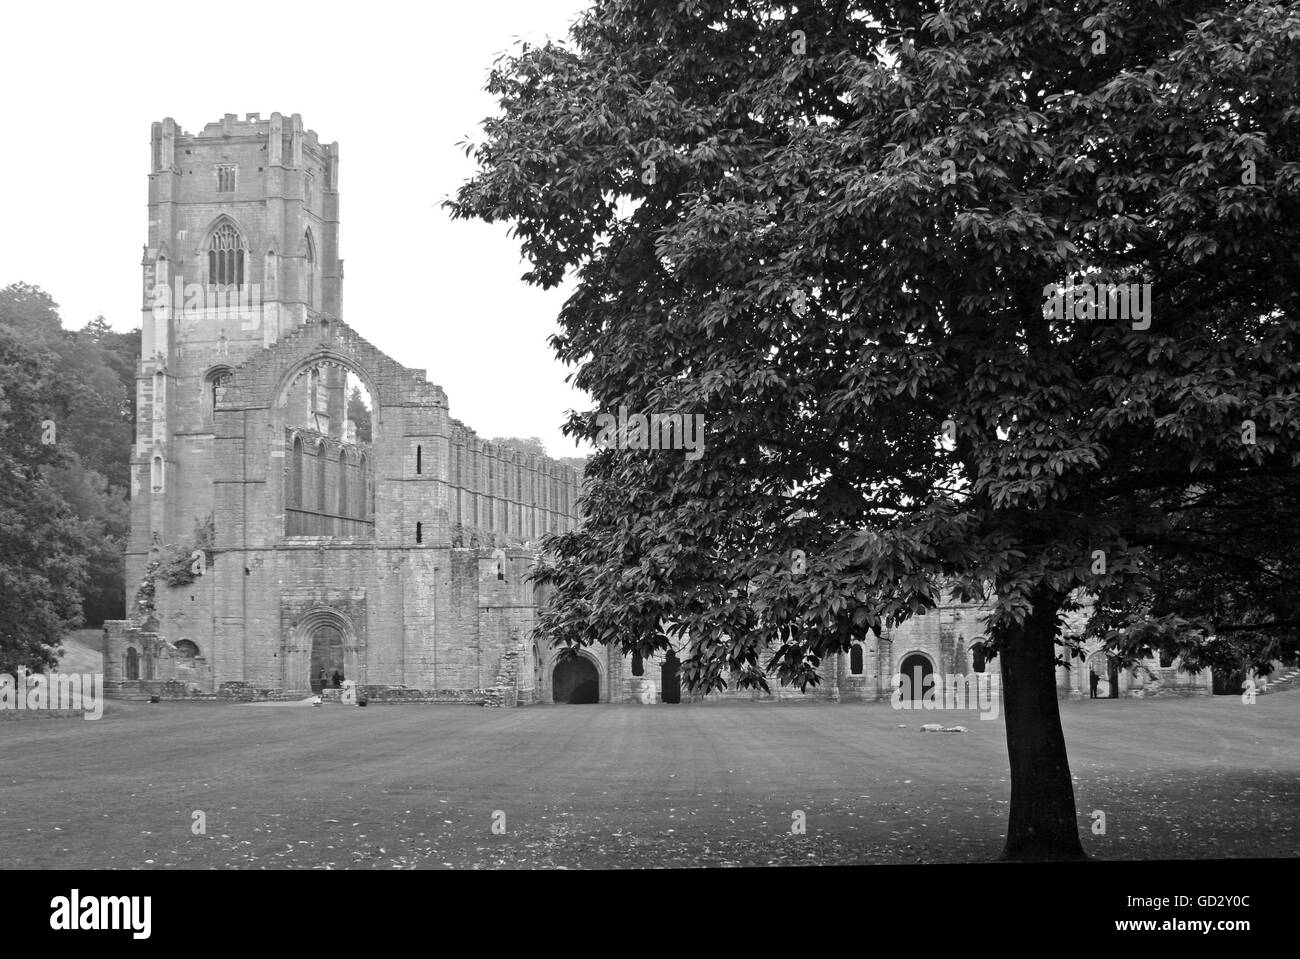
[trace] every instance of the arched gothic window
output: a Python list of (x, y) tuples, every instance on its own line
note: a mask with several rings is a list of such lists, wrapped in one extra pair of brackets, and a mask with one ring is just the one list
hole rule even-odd
[(863, 649), (860, 643), (856, 643), (851, 647), (850, 654), (850, 671), (851, 675), (862, 675), (864, 671)]
[(212, 234), (209, 242), (208, 259), (208, 283), (220, 287), (230, 286), (241, 287), (245, 281), (245, 246), (242, 238), (231, 223), (223, 222)]
[(300, 437), (295, 437), (292, 448), (290, 464), (290, 472), (289, 493), (290, 507), (301, 508), (304, 502), (303, 487), (304, 480), (303, 461), (303, 445)]
[(309, 228), (305, 234), (304, 242), (306, 269), (305, 281), (306, 285), (306, 300), (309, 307), (315, 308), (315, 295), (317, 264), (317, 254), (313, 236)]
[(128, 648), (126, 652), (125, 661), (126, 680), (139, 680), (139, 664), (137, 651), (133, 648)]
[(326, 475), (327, 459), (325, 446), (323, 442), (318, 445), (316, 454), (317, 498), (316, 508), (318, 512), (325, 513), (327, 500), (326, 495)]
[(368, 519), (370, 514), (370, 490), (368, 480), (368, 459), (363, 455), (360, 460), (359, 477), (359, 497), (355, 515), (363, 519)]
[(210, 419), (215, 411), (219, 387), (225, 385), (229, 380), (232, 374), (228, 367), (216, 367), (209, 371), (205, 376), (204, 410), (206, 418)]
[(338, 460), (338, 515), (343, 516), (349, 515), (348, 508), (348, 481), (347, 476), (348, 464), (345, 450), (340, 450)]
[(263, 296), (267, 298), (278, 297), (278, 259), (274, 250), (268, 250), (265, 257), (265, 263), (263, 277)]

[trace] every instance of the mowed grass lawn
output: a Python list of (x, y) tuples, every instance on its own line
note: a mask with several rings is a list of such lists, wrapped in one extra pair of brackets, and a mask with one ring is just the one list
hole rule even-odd
[[(969, 712), (904, 712), (882, 704), (744, 703), (681, 705), (538, 706), (511, 710), (453, 706), (342, 706), (109, 703), (102, 720), (42, 719), (0, 722), (0, 860), (4, 867), (146, 868), (632, 867), (980, 861), (997, 858), (1003, 841), (1009, 794), (1004, 725)], [(1245, 706), (1236, 696), (1161, 701), (1107, 700), (1062, 703), (1084, 846), (1101, 859), (1300, 856), (1300, 691), (1282, 691)], [(968, 733), (922, 733), (922, 721), (966, 725)], [(1106, 835), (1093, 835), (1089, 813), (1105, 811)], [(206, 835), (193, 834), (193, 811), (206, 814)], [(790, 832), (796, 809), (805, 814), (806, 835)], [(493, 833), (495, 812), (504, 813), (504, 833)]]

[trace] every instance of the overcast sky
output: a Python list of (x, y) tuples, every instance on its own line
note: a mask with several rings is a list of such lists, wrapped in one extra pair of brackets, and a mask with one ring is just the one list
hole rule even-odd
[(19, 280), (40, 286), (60, 304), (65, 327), (78, 328), (100, 313), (119, 331), (140, 325), (141, 251), (147, 239), (147, 182), (151, 123), (170, 115), (190, 134), (227, 113), (299, 113), (323, 141), (340, 143), (341, 254), (345, 262), (343, 317), (356, 331), (404, 365), (422, 369), (448, 393), (451, 414), (484, 436), (540, 436), (552, 456), (585, 454), (559, 432), (565, 410), (589, 406), (547, 344), (566, 291), (542, 292), (519, 281), (525, 267), (504, 226), (451, 220), (440, 205), (475, 168), (454, 143), (480, 137), (480, 121), (496, 109), (483, 87), (494, 56), (519, 42), (564, 37), (583, 0), (489, 0), (425, 3), (222, 2), (201, 4), (49, 3), (7, 5), (0, 85), (5, 92), (5, 149), (0, 150), (0, 287)]

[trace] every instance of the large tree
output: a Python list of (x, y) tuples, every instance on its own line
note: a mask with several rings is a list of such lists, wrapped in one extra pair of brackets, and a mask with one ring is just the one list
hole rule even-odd
[(135, 362), (139, 347), (139, 333), (115, 334), (100, 316), (79, 331), (64, 330), (56, 302), (40, 288), (18, 282), (0, 289), (0, 322), (22, 334), (31, 347), (48, 352), (50, 361), (59, 374), (56, 385), (66, 401), (66, 413), (59, 425), (60, 440), (67, 449), (75, 450), (84, 466), (101, 474), (124, 495), (128, 485), (130, 448), (133, 439)]
[(88, 558), (97, 545), (92, 524), (78, 518), (60, 490), (58, 480), (67, 464), (68, 450), (58, 444), (58, 424), (67, 412), (66, 394), (48, 353), (34, 348), (12, 328), (0, 322), (0, 596), (4, 596), (4, 615), (0, 617), (0, 673), (13, 674), (20, 666), (36, 672), (55, 664), (63, 634), (82, 622), (82, 596), (87, 584)]
[(7, 374), (17, 378), (0, 383), (0, 388), (15, 396), (36, 388), (24, 379), (23, 369), (41, 369), (41, 403), (54, 427), (50, 442), (34, 459), (17, 444), (8, 451), (17, 461), (40, 470), (43, 485), (30, 491), (43, 510), (55, 499), (66, 505), (81, 524), (86, 539), (79, 550), (88, 575), (79, 588), (82, 616), (67, 615), (59, 618), (64, 627), (83, 621), (93, 624), (124, 615), (124, 551), (129, 528), (129, 458), (133, 436), (135, 359), (138, 355), (139, 331), (115, 334), (100, 316), (78, 331), (64, 330), (57, 303), (41, 289), (21, 282), (0, 289), (0, 327), (16, 337), (12, 349), (21, 351), (26, 360), (9, 365)]
[[(501, 108), (473, 150), (481, 169), (451, 203), (455, 216), (510, 222), (531, 265), (525, 281), (547, 287), (572, 281), (554, 346), (598, 408), (571, 420), (572, 433), (593, 438), (596, 411), (690, 412), (706, 416), (706, 455), (606, 449), (587, 468), (584, 527), (553, 540), (552, 599), (540, 629), (560, 642), (662, 650), (672, 636), (690, 638), (682, 676), (691, 687), (814, 682), (821, 658), (933, 607), (943, 591), (990, 602), (989, 647), (1000, 657), (1012, 788), (1006, 858), (1071, 858), (1082, 854), (1053, 674), (1061, 616), (1084, 589), (1135, 605), (1149, 599), (1153, 546), (1177, 521), (1189, 488), (1295, 474), (1300, 457), (1297, 349), (1300, 16), (1286, 3), (926, 2), (738, 3), (602, 0), (574, 25), (569, 42), (529, 46), (497, 63), (488, 83)], [(1050, 285), (1075, 278), (1152, 286), (1150, 322), (1044, 309)]]

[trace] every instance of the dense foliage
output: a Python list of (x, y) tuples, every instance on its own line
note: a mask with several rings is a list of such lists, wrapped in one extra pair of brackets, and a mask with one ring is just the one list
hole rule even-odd
[[(1074, 803), (1053, 685), (1060, 617), (1083, 590), (1104, 597), (1117, 641), (1206, 592), (1162, 590), (1157, 570), (1184, 561), (1212, 576), (1192, 523), (1198, 495), (1243, 508), (1273, 478), (1291, 485), (1300, 464), (1300, 243), (1300, 12), (1286, 3), (970, 0), (793, 4), (603, 0), (574, 26), (570, 43), (528, 47), (498, 63), (488, 85), (501, 107), (472, 151), (481, 169), (451, 203), (454, 215), (510, 222), (539, 286), (573, 283), (553, 346), (598, 406), (572, 418), (571, 431), (592, 439), (598, 411), (688, 412), (706, 416), (708, 453), (696, 463), (677, 453), (604, 450), (588, 466), (583, 528), (553, 540), (552, 601), (540, 630), (556, 642), (649, 650), (689, 641), (681, 675), (691, 687), (814, 682), (820, 660), (869, 633), (931, 609), (948, 588), (961, 598), (991, 598), (988, 648), (1001, 658), (1013, 788), (1007, 856), (1078, 856)], [(1146, 320), (1046, 309), (1053, 283), (1131, 283), (1135, 311), (1149, 294)], [(1252, 608), (1271, 607), (1277, 578), (1254, 578)], [(1294, 540), (1298, 515), (1288, 507), (1273, 517), (1280, 538)], [(1181, 615), (1239, 615), (1200, 606)]]
[(0, 476), (0, 586), (5, 615), (0, 620), (0, 673), (23, 665), (38, 670), (54, 663), (62, 636), (70, 628), (124, 615), (123, 555), (128, 529), (129, 459), (133, 435), (135, 364), (140, 335), (113, 333), (100, 317), (78, 332), (64, 331), (56, 303), (43, 291), (24, 283), (0, 289)]

